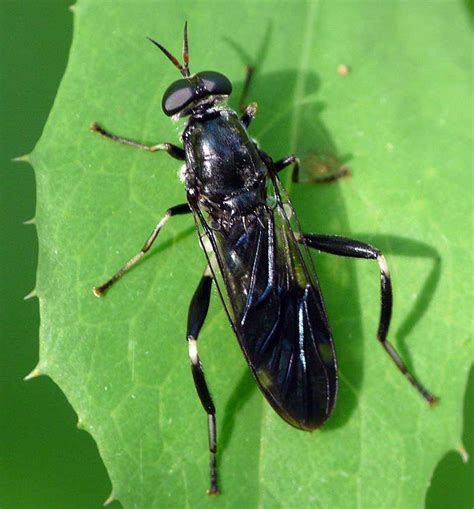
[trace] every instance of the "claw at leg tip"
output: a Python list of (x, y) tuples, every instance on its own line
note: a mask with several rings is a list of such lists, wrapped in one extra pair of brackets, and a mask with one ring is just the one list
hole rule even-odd
[(100, 287), (93, 287), (92, 291), (94, 295), (98, 298), (102, 297), (103, 293), (103, 292)]

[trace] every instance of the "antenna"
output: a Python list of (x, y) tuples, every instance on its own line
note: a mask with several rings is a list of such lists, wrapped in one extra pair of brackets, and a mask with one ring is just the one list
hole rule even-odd
[(189, 69), (189, 52), (188, 37), (187, 26), (187, 22), (186, 20), (184, 25), (183, 46), (183, 50), (182, 54), (185, 71), (187, 72), (187, 76), (191, 75), (190, 74)]
[(166, 56), (178, 69), (185, 78), (190, 77), (189, 64), (189, 49), (188, 45), (187, 24), (187, 20), (184, 26), (183, 47), (183, 51), (182, 53), (184, 65), (179, 62), (166, 48), (159, 43), (153, 39), (149, 37), (146, 38), (160, 49)]

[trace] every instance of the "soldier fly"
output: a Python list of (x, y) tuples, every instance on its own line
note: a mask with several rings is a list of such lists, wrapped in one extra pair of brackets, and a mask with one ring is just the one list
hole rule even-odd
[[(183, 78), (172, 83), (164, 93), (161, 107), (167, 116), (176, 118), (189, 117), (181, 137), (184, 148), (169, 143), (147, 145), (114, 135), (93, 122), (92, 130), (114, 141), (153, 152), (164, 151), (174, 158), (185, 162), (181, 175), (187, 194), (187, 202), (168, 209), (140, 251), (106, 282), (92, 291), (98, 298), (148, 252), (163, 227), (173, 216), (192, 213), (201, 244), (207, 259), (206, 268), (190, 304), (187, 326), (187, 338), (192, 375), (199, 398), (207, 414), (210, 458), (210, 495), (219, 493), (216, 465), (217, 446), (215, 408), (198, 354), (197, 341), (208, 311), (212, 283), (215, 283), (234, 332), (257, 384), (268, 402), (283, 419), (296, 428), (311, 431), (323, 425), (330, 416), (336, 401), (338, 379), (335, 349), (320, 288), (308, 247), (340, 256), (375, 260), (379, 265), (381, 282), (381, 310), (377, 338), (400, 371), (428, 403), (433, 404), (436, 400), (410, 372), (387, 337), (392, 308), (392, 292), (389, 271), (383, 253), (371, 245), (343, 237), (302, 233), (290, 200), (278, 177), (279, 171), (293, 165), (292, 180), (299, 181), (299, 160), (294, 154), (275, 161), (258, 146), (246, 131), (257, 112), (257, 103), (243, 106), (253, 70), (249, 67), (240, 102), (241, 116), (223, 103), (232, 92), (232, 84), (226, 76), (213, 70), (190, 74), (187, 29), (185, 22), (182, 63), (157, 41), (150, 39), (179, 70)], [(328, 181), (341, 175), (334, 175), (321, 179)]]

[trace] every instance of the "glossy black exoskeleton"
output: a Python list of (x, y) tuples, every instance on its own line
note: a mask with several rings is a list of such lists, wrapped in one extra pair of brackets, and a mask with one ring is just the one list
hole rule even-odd
[[(94, 122), (92, 129), (110, 139), (151, 151), (165, 151), (173, 157), (185, 161), (182, 176), (187, 191), (187, 203), (170, 208), (155, 228), (140, 252), (103, 285), (93, 289), (98, 298), (150, 249), (160, 230), (173, 215), (193, 212), (202, 247), (207, 256), (207, 266), (189, 307), (187, 337), (192, 373), (199, 397), (208, 417), (210, 460), (210, 494), (218, 493), (216, 465), (216, 432), (215, 409), (198, 355), (197, 340), (208, 310), (212, 281), (216, 284), (236, 336), (257, 383), (267, 400), (281, 417), (294, 427), (304, 430), (315, 430), (328, 419), (335, 404), (338, 382), (335, 350), (320, 289), (307, 247), (336, 255), (377, 260), (380, 269), (381, 283), (381, 314), (377, 338), (399, 369), (430, 404), (436, 400), (410, 373), (394, 348), (386, 339), (391, 315), (392, 301), (391, 284), (387, 264), (381, 252), (370, 245), (342, 237), (301, 233), (292, 205), (278, 178), (278, 171), (293, 164), (293, 181), (298, 182), (298, 160), (293, 154), (275, 162), (258, 147), (246, 131), (256, 112), (255, 102), (244, 109), (243, 98), (248, 88), (251, 71), (247, 75), (241, 100), (242, 117), (222, 104), (233, 89), (225, 75), (211, 71), (189, 74), (187, 29), (184, 25), (183, 65), (157, 42), (152, 40), (180, 71), (184, 78), (171, 84), (163, 96), (162, 107), (166, 116), (189, 117), (182, 135), (184, 149), (169, 143), (150, 146), (113, 135)], [(335, 180), (337, 174), (321, 180)]]

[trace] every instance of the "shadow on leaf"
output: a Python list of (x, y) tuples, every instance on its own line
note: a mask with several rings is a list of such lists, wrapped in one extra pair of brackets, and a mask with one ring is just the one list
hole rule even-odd
[(474, 436), (472, 423), (474, 422), (474, 366), (471, 366), (468, 382), (466, 388), (464, 403), (464, 422), (463, 441), (458, 452), (451, 451), (445, 455), (435, 468), (431, 481), (431, 485), (426, 494), (425, 505), (426, 509), (442, 509), (449, 507), (460, 509), (471, 509), (474, 505), (474, 491), (472, 487), (472, 481), (474, 477), (474, 462), (472, 456), (474, 452)]

